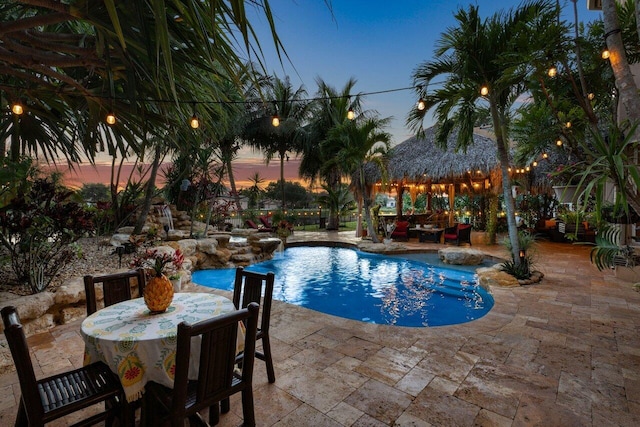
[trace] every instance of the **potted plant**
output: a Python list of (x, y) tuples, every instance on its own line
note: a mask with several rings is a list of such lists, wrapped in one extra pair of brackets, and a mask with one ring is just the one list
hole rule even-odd
[(184, 256), (178, 248), (172, 253), (167, 252), (156, 249), (147, 249), (141, 256), (135, 257), (131, 263), (131, 268), (144, 268), (147, 278), (147, 282), (143, 295), (145, 303), (152, 314), (164, 312), (170, 305), (173, 299), (174, 291), (174, 286), (168, 276), (178, 273), (182, 266), (184, 260)]
[(287, 238), (293, 233), (294, 226), (288, 221), (283, 219), (279, 221), (276, 225), (276, 233), (283, 243), (287, 244), (286, 243)]

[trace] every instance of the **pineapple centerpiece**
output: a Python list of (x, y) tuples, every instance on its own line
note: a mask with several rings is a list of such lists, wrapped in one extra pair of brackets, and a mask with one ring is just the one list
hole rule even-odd
[(135, 258), (132, 263), (132, 267), (141, 267), (145, 269), (147, 281), (144, 291), (144, 300), (146, 305), (152, 314), (161, 313), (167, 310), (173, 300), (174, 290), (173, 285), (166, 274), (181, 268), (183, 257), (179, 250), (176, 250), (174, 254), (165, 253), (161, 253), (156, 249), (149, 249), (140, 257)]

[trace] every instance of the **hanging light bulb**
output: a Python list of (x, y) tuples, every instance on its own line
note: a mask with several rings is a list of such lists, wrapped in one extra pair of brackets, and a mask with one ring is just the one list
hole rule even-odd
[(196, 114), (194, 113), (190, 120), (190, 125), (193, 129), (197, 129), (199, 126), (200, 125), (199, 120)]
[(11, 109), (14, 115), (22, 115), (24, 111), (23, 112), (23, 107), (20, 102), (17, 102), (13, 104)]
[(116, 117), (112, 110), (107, 114), (106, 119), (106, 123), (110, 125), (114, 125), (116, 122)]
[(347, 119), (352, 120), (354, 120), (355, 116), (355, 114), (353, 110), (354, 109), (350, 107), (348, 110), (347, 115)]
[(611, 53), (607, 47), (605, 47), (601, 53), (601, 56), (603, 60), (606, 60), (610, 58)]
[(272, 126), (277, 127), (280, 125), (280, 120), (279, 116), (276, 111), (276, 113), (272, 116)]
[(563, 141), (560, 139), (559, 138), (556, 142), (557, 147), (558, 146), (562, 146), (563, 145)]
[(545, 152), (543, 152), (542, 155), (543, 159), (547, 159), (548, 158), (548, 154)]
[(487, 85), (483, 85), (480, 90), (480, 94), (483, 96), (484, 96), (488, 95), (489, 91), (489, 89)]
[(566, 127), (567, 128), (571, 128), (572, 124), (570, 121), (567, 121), (565, 125)]
[(557, 74), (557, 69), (555, 65), (551, 65), (547, 72), (548, 76), (552, 78), (556, 76)]
[(423, 111), (426, 109), (426, 105), (424, 99), (422, 98), (420, 98), (417, 103), (417, 108), (419, 111)]
[(526, 172), (529, 172), (530, 170), (530, 166), (526, 166), (525, 169)]
[(537, 167), (538, 166), (538, 162), (537, 161), (533, 161), (532, 164), (533, 167)]
[(200, 125), (199, 120), (196, 113), (196, 104), (194, 101), (193, 106), (193, 114), (190, 120), (190, 125), (193, 129), (197, 129), (199, 126)]
[(591, 92), (592, 93), (589, 93), (587, 97), (588, 97), (589, 100), (593, 100), (595, 98), (595, 94)]

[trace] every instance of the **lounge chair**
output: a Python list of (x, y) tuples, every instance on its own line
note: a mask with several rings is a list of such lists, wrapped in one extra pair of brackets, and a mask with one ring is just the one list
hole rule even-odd
[(245, 220), (245, 225), (249, 228), (255, 229), (259, 232), (271, 232), (274, 230), (273, 229), (269, 227), (269, 228), (261, 226), (259, 226), (249, 219)]
[(462, 243), (467, 243), (471, 246), (471, 241), (470, 237), (472, 226), (469, 224), (455, 224), (454, 226), (445, 228), (444, 233), (444, 243), (450, 242), (455, 243), (459, 245)]
[(407, 221), (397, 221), (396, 226), (391, 235), (391, 238), (396, 240), (400, 240), (407, 241), (409, 240), (408, 229), (409, 231), (409, 222)]
[(258, 218), (265, 228), (273, 229), (273, 227), (271, 223), (269, 221), (267, 217), (261, 216)]

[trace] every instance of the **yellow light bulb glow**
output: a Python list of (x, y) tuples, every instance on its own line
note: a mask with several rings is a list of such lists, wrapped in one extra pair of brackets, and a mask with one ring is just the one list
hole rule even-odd
[(483, 85), (480, 90), (480, 94), (483, 96), (484, 96), (488, 95), (489, 91), (489, 90), (488, 86), (484, 85)]
[(190, 126), (194, 129), (200, 128), (199, 127), (200, 125), (198, 117), (195, 114), (191, 117), (190, 122)]
[(417, 108), (420, 112), (421, 111), (425, 110), (426, 106), (425, 102), (421, 97), (417, 103)]
[(23, 113), (24, 111), (22, 106), (20, 103), (16, 103), (12, 105), (12, 110), (13, 114), (18, 115), (24, 114)]
[(352, 120), (354, 120), (355, 116), (355, 114), (352, 108), (349, 108), (348, 112), (347, 113), (347, 119)]
[(601, 56), (603, 60), (605, 60), (609, 59), (611, 55), (611, 52), (607, 49), (609, 48), (606, 48), (602, 51)]
[(116, 117), (114, 113), (113, 112), (109, 112), (106, 117), (106, 123), (110, 125), (114, 125), (116, 122)]
[(554, 77), (557, 75), (557, 69), (556, 67), (552, 65), (548, 70), (547, 72), (548, 76), (553, 78)]
[(280, 124), (280, 120), (278, 115), (277, 114), (272, 117), (272, 124), (274, 127), (278, 127)]
[(557, 147), (558, 146), (562, 146), (563, 145), (563, 141), (560, 139), (559, 138), (556, 142)]

